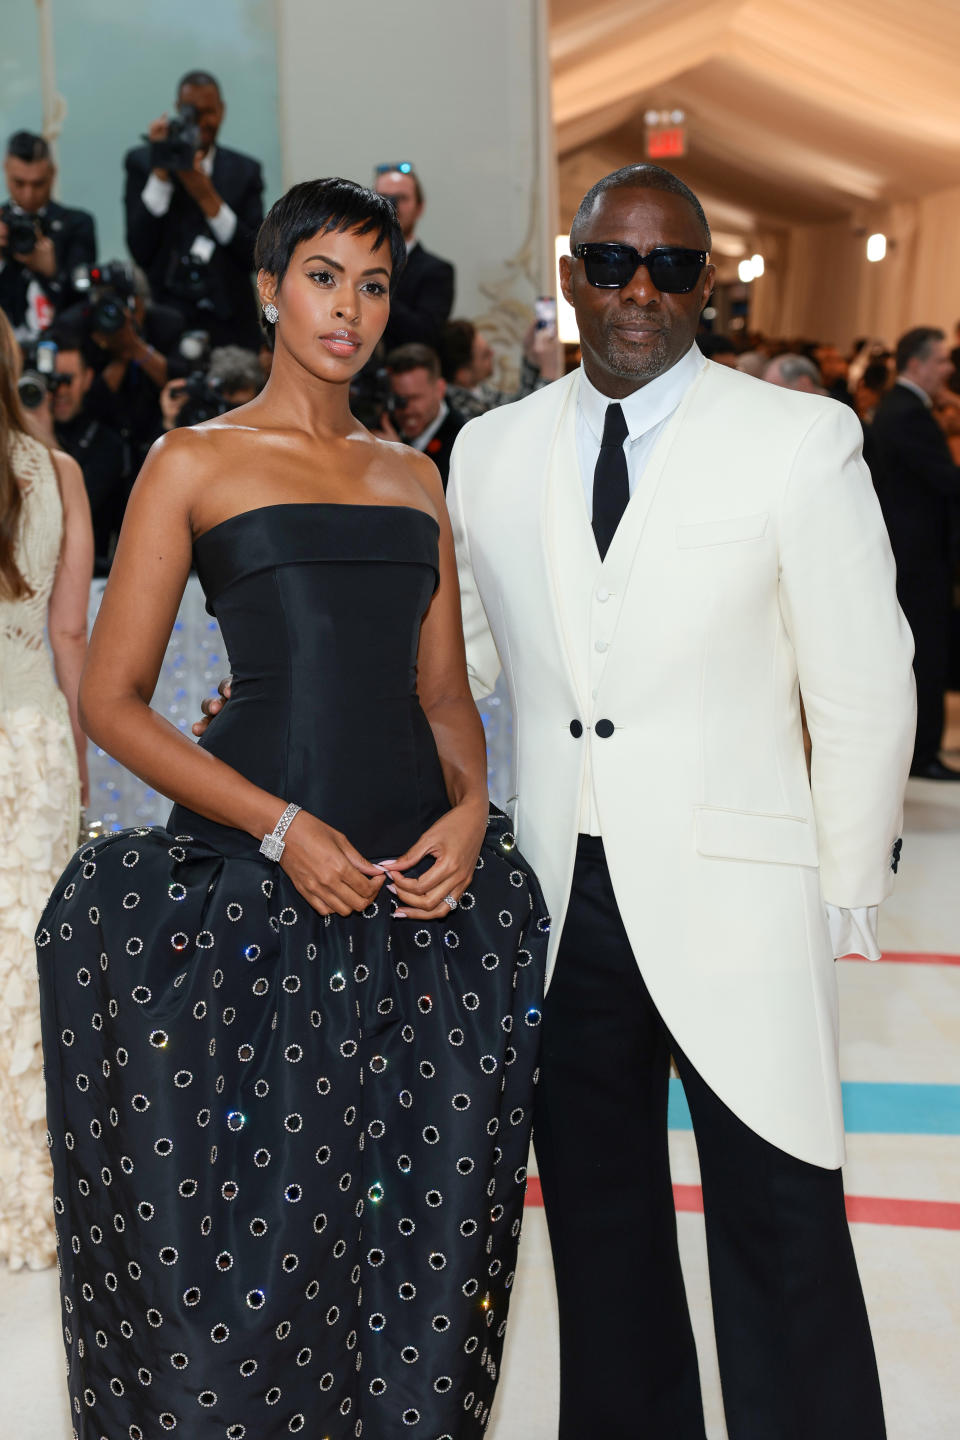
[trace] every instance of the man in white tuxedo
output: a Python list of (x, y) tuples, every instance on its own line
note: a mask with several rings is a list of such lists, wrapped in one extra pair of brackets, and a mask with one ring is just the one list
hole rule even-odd
[[(709, 229), (697, 198), (670, 173), (644, 164), (609, 175), (589, 192), (576, 217), (560, 283), (580, 322), (583, 368), (530, 397), (469, 422), (455, 444), (448, 497), (457, 543), (469, 667), (478, 697), (505, 671), (514, 713), (517, 841), (538, 872), (554, 918), (535, 1141), (556, 1269), (561, 1331), (561, 1440), (705, 1440), (696, 1357), (679, 1263), (667, 1146), (667, 1095), (671, 1054), (684, 1083), (700, 1157), (716, 1331), (729, 1440), (882, 1440), (884, 1423), (872, 1342), (848, 1231), (839, 1168), (844, 1158), (834, 956), (854, 950), (876, 959), (875, 908), (892, 886), (915, 719), (911, 636), (896, 601), (893, 561), (851, 409), (826, 398), (776, 388), (702, 359), (693, 338), (714, 284)], [(809, 779), (802, 741), (800, 691), (814, 748)]]

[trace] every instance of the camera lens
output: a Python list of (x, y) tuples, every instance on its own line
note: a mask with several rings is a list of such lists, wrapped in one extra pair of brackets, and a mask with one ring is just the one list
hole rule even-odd
[(18, 392), (22, 405), (30, 411), (40, 407), (47, 393), (47, 386), (43, 377), (35, 372), (29, 371), (23, 373), (18, 381)]

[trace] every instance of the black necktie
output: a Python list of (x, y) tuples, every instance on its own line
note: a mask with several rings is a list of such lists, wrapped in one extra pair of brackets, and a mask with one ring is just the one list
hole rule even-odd
[(595, 469), (593, 491), (593, 528), (601, 560), (605, 556), (630, 498), (627, 464), (623, 444), (629, 431), (621, 406), (615, 402), (607, 406), (599, 458)]

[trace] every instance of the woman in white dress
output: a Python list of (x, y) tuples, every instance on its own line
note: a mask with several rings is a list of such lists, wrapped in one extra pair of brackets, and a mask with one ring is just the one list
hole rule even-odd
[(34, 931), (53, 883), (76, 845), (81, 798), (86, 801), (85, 741), (77, 720), (77, 693), (86, 647), (86, 617), (93, 558), (90, 512), (80, 468), (74, 460), (33, 436), (19, 397), (20, 351), (6, 318), (0, 312), (0, 1259), (12, 1269), (40, 1269), (55, 1262), (51, 1176), (45, 1134), (45, 1108)]

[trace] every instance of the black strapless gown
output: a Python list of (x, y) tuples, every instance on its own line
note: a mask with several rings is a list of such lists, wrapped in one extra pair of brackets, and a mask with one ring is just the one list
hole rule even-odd
[[(390, 918), (396, 903), (386, 890), (362, 915), (320, 917), (251, 838), (175, 806), (167, 826), (115, 833), (81, 849), (61, 876), (37, 935), (65, 1340), (77, 1440), (154, 1440), (172, 1431), (189, 1440), (275, 1440), (300, 1432), (314, 1440), (473, 1437), (484, 1431), (496, 1386), (522, 1214), (548, 922), (536, 880), (518, 853), (504, 816), (492, 814), (477, 871), (456, 912), (427, 924)], [(420, 624), (436, 584), (437, 526), (427, 514), (403, 507), (274, 505), (226, 520), (196, 542), (196, 568), (228, 645), (234, 697), (200, 743), (259, 784), (302, 805), (344, 832), (369, 859), (395, 858), (449, 807), (433, 737), (415, 695), (415, 663)]]

